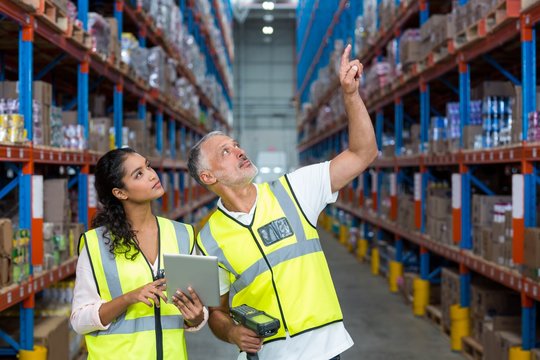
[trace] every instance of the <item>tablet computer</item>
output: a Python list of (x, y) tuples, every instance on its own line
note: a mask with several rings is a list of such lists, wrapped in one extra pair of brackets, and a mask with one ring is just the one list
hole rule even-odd
[(167, 280), (167, 288), (168, 302), (172, 304), (172, 297), (178, 288), (189, 297), (189, 292), (187, 289), (189, 286), (193, 288), (205, 306), (219, 306), (220, 302), (219, 286), (218, 265), (217, 257), (213, 256), (202, 256), (178, 254), (164, 254), (165, 277)]

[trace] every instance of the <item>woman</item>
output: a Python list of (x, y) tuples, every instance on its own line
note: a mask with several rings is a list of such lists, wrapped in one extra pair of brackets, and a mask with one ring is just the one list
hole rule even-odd
[(147, 159), (128, 147), (110, 151), (100, 158), (96, 166), (95, 183), (98, 199), (102, 206), (93, 220), (92, 229), (83, 234), (80, 240), (71, 322), (75, 331), (84, 335), (90, 359), (187, 359), (184, 331), (197, 331), (207, 322), (208, 314), (195, 292), (190, 289), (190, 298), (179, 291), (172, 296), (173, 304), (168, 304), (165, 292), (165, 281), (162, 270), (164, 253), (192, 253), (194, 246), (193, 227), (156, 216), (152, 213), (151, 202), (164, 194), (159, 178)]

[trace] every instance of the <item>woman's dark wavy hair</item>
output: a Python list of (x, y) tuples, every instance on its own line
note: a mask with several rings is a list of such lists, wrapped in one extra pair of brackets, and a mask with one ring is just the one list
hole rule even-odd
[(124, 162), (128, 155), (136, 153), (136, 151), (130, 148), (120, 148), (108, 152), (99, 159), (96, 166), (95, 177), (95, 186), (101, 207), (98, 211), (93, 219), (92, 224), (93, 228), (106, 227), (103, 235), (106, 240), (106, 244), (109, 245), (109, 250), (113, 255), (122, 254), (129, 260), (134, 260), (140, 252), (136, 235), (127, 219), (122, 203), (113, 195), (112, 191), (115, 187), (120, 189), (124, 187), (122, 180), (125, 174)]

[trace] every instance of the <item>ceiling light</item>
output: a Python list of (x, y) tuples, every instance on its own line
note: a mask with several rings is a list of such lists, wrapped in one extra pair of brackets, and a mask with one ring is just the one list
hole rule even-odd
[(268, 167), (262, 167), (261, 166), (260, 171), (263, 174), (267, 174), (271, 172), (271, 169)]
[(268, 35), (269, 35), (273, 34), (274, 30), (272, 26), (264, 26), (262, 29), (263, 34)]
[(282, 173), (283, 169), (280, 167), (274, 167), (273, 170), (274, 173), (277, 174)]
[(274, 2), (270, 1), (264, 1), (262, 4), (263, 9), (266, 10), (270, 10), (268, 11), (274, 10), (275, 5)]
[(274, 20), (274, 16), (272, 14), (268, 13), (268, 14), (263, 15), (263, 20), (266, 22), (272, 22)]

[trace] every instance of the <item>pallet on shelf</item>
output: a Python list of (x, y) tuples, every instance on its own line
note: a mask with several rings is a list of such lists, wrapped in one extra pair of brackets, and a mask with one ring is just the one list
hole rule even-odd
[(454, 45), (453, 40), (449, 39), (437, 46), (432, 49), (428, 56), (428, 66), (432, 66), (454, 54)]
[(486, 18), (477, 21), (463, 30), (455, 36), (454, 41), (454, 49), (460, 49), (469, 46), (486, 37), (487, 33), (486, 28)]
[(520, 0), (501, 0), (490, 12), (486, 17), (486, 29), (488, 33), (493, 31), (502, 25), (507, 23), (509, 21), (514, 20), (520, 16), (520, 12), (521, 8)]
[(483, 360), (483, 346), (477, 341), (471, 337), (462, 337), (462, 352), (465, 358), (472, 360)]
[(66, 33), (68, 30), (68, 19), (64, 11), (61, 10), (55, 3), (50, 0), (41, 0), (39, 8), (37, 10), (36, 15), (44, 20), (51, 28), (60, 33)]
[(91, 35), (79, 26), (73, 21), (69, 21), (68, 25), (68, 29), (66, 33), (67, 38), (76, 44), (85, 49), (90, 50), (92, 47), (92, 35)]
[(14, 3), (18, 5), (22, 8), (26, 10), (31, 12), (36, 11), (39, 7), (42, 0), (10, 0)]
[(540, 0), (521, 0), (521, 7), (522, 11), (528, 10), (529, 9), (539, 4), (540, 4)]

